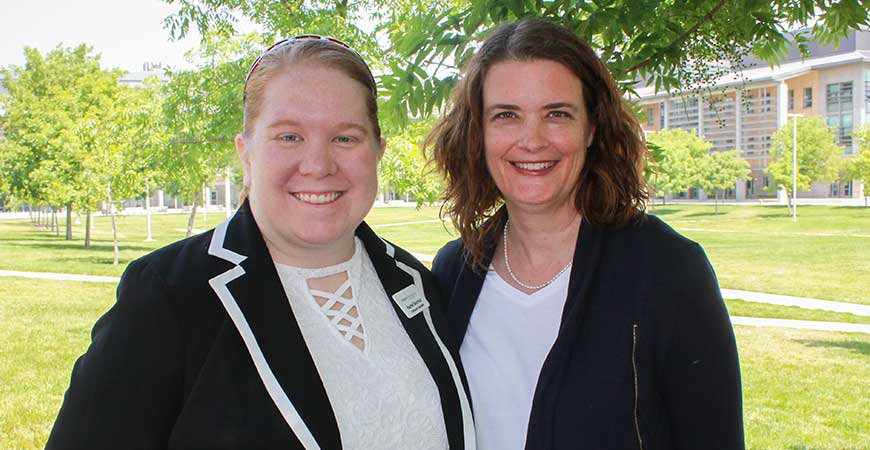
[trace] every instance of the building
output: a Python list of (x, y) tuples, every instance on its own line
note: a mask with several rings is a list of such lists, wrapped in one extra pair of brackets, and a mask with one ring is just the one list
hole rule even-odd
[[(771, 181), (763, 173), (770, 160), (771, 137), (778, 128), (786, 124), (789, 114), (815, 115), (825, 117), (827, 123), (836, 128), (836, 136), (846, 158), (853, 157), (856, 147), (851, 131), (865, 124), (870, 124), (870, 31), (854, 31), (835, 46), (810, 45), (810, 56), (803, 60), (797, 49), (793, 49), (782, 65), (773, 67), (753, 58), (744, 60), (745, 70), (719, 79), (705, 98), (679, 93), (656, 93), (653, 86), (638, 88), (639, 104), (647, 117), (642, 125), (645, 131), (675, 128), (694, 130), (713, 146), (714, 151), (738, 150), (749, 163), (752, 171), (751, 179), (738, 183), (728, 197), (739, 199), (767, 197), (776, 195), (769, 189)], [(798, 197), (854, 198), (864, 196), (864, 187), (860, 180), (847, 180), (839, 183), (814, 183), (809, 192), (799, 192)]]

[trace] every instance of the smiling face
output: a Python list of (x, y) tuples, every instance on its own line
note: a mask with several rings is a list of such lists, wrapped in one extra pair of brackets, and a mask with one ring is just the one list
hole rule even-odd
[(580, 80), (562, 64), (548, 60), (532, 60), (526, 61), (509, 60), (492, 65), (483, 81), (483, 112), (485, 156), (488, 170), (511, 211), (538, 212), (557, 212), (567, 208), (574, 210), (574, 192), (584, 161), (586, 148), (591, 144), (595, 132), (588, 119)]
[(383, 151), (383, 142), (377, 139), (366, 106), (366, 88), (340, 71), (311, 62), (297, 64), (276, 74), (265, 86), (261, 109), (248, 135), (237, 135), (236, 147), (243, 164), (252, 212), (275, 261), (296, 266), (318, 267), (337, 263), (352, 256), (354, 231), (371, 208), (377, 192), (377, 163)]

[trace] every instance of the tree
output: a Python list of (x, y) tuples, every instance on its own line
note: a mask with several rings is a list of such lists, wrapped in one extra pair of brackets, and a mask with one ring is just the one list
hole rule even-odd
[(848, 178), (858, 180), (862, 180), (864, 184), (864, 191), (865, 199), (870, 196), (870, 123), (862, 127), (854, 133), (858, 144), (856, 155), (848, 164), (846, 173)]
[(690, 132), (680, 129), (668, 129), (650, 133), (646, 139), (658, 150), (659, 156), (653, 161), (649, 161), (654, 170), (647, 172), (647, 181), (652, 192), (650, 194), (651, 199), (658, 195), (664, 200), (665, 194), (683, 192), (692, 187), (698, 187), (701, 183), (698, 171), (699, 162), (706, 158), (712, 145), (696, 135), (694, 130)]
[(161, 164), (160, 171), (166, 176), (165, 181), (176, 189), (182, 195), (192, 200), (192, 207), (188, 222), (187, 235), (192, 235), (197, 206), (202, 200), (203, 186), (212, 180), (228, 166), (238, 166), (233, 143), (235, 135), (241, 131), (243, 112), (243, 80), (259, 36), (251, 35), (236, 39), (227, 39), (217, 36), (206, 36), (197, 56), (199, 63), (197, 69), (170, 73), (171, 79), (165, 88), (164, 113), (167, 137), (160, 160)]
[(417, 121), (402, 131), (393, 131), (391, 136), (387, 138), (388, 144), (384, 155), (379, 165), (379, 182), (384, 193), (388, 190), (411, 197), (417, 202), (418, 208), (425, 204), (432, 204), (439, 198), (441, 191), (441, 179), (429, 166), (421, 148), (421, 144), (432, 125), (430, 121)]
[[(740, 68), (743, 56), (750, 52), (771, 63), (782, 62), (788, 53), (791, 38), (806, 55), (809, 36), (827, 44), (868, 22), (868, 11), (859, 0), (836, 2), (819, 1), (763, 0), (694, 0), (687, 2), (664, 2), (645, 0), (604, 0), (586, 3), (569, 0), (504, 0), (461, 2), (449, 0), (374, 0), (355, 2), (344, 0), (316, 0), (309, 2), (276, 2), (269, 0), (163, 0), (181, 7), (165, 21), (173, 37), (183, 37), (193, 25), (204, 34), (231, 33), (239, 17), (245, 17), (264, 28), (268, 33), (287, 36), (300, 32), (329, 34), (347, 41), (383, 70), (381, 85), (384, 89), (384, 110), (387, 121), (403, 122), (409, 117), (423, 117), (444, 104), (458, 76), (458, 69), (466, 63), (483, 37), (498, 23), (528, 17), (543, 17), (557, 20), (572, 29), (596, 49), (626, 91), (630, 91), (635, 80), (646, 79), (662, 91), (677, 88), (701, 89), (723, 73)], [(378, 48), (378, 36), (389, 42), (388, 48)], [(807, 29), (791, 36), (788, 30)], [(374, 26), (375, 34), (365, 31)]]
[(836, 42), (839, 36), (868, 23), (868, 9), (856, 0), (842, 2), (774, 0), (745, 0), (737, 2), (722, 0), (695, 0), (687, 2), (665, 2), (642, 0), (607, 0), (591, 2), (578, 2), (570, 0), (494, 0), (496, 1), (451, 2), (448, 7), (442, 2), (401, 2), (383, 27), (389, 34), (392, 48), (401, 62), (383, 77), (388, 93), (387, 111), (395, 115), (408, 111), (424, 114), (443, 104), (447, 93), (458, 77), (457, 68), (464, 66), (481, 40), (497, 23), (529, 17), (543, 17), (558, 21), (574, 31), (596, 49), (625, 91), (631, 91), (636, 80), (645, 79), (661, 92), (675, 89), (701, 91), (726, 72), (741, 69), (743, 57), (750, 52), (770, 63), (782, 62), (789, 51), (790, 30), (809, 27), (809, 31), (796, 33), (792, 38), (805, 55), (808, 51), (807, 40), (811, 36), (823, 43)]
[(699, 180), (698, 187), (714, 194), (714, 202), (716, 214), (718, 212), (718, 199), (719, 191), (734, 187), (738, 180), (745, 180), (751, 173), (750, 167), (748, 162), (740, 156), (737, 150), (725, 152), (713, 152), (708, 154), (699, 161)]
[[(842, 164), (843, 150), (836, 144), (834, 130), (825, 124), (821, 117), (814, 116), (797, 119), (797, 190), (808, 190), (812, 182), (831, 182), (838, 178)], [(778, 130), (771, 138), (771, 155), (773, 160), (764, 171), (775, 181), (770, 188), (776, 189), (781, 185), (785, 188), (787, 199), (787, 209), (791, 212), (793, 181), (793, 125), (790, 121)]]
[[(5, 112), (2, 125), (5, 134), (0, 161), (6, 171), (9, 188), (16, 197), (36, 204), (65, 205), (67, 209), (67, 239), (71, 239), (71, 212), (75, 207), (88, 211), (88, 223), (99, 192), (94, 187), (91, 169), (103, 169), (97, 164), (88, 165), (90, 151), (109, 138), (107, 128), (102, 125), (111, 121), (120, 89), (117, 82), (120, 72), (101, 69), (98, 56), (86, 44), (72, 48), (57, 47), (44, 56), (34, 49), (25, 48), (25, 66), (3, 69), (4, 83), (9, 92), (0, 105)], [(84, 240), (86, 248), (90, 243), (89, 226)]]

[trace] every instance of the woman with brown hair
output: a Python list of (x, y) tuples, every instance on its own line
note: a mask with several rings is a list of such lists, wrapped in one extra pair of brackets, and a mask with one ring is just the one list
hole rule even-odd
[(448, 320), (461, 345), (460, 353), (468, 378), (481, 450), (544, 449), (743, 449), (743, 435), (740, 375), (733, 331), (712, 269), (701, 247), (678, 234), (660, 220), (643, 212), (647, 198), (643, 172), (646, 150), (640, 126), (595, 51), (568, 30), (547, 20), (531, 19), (499, 26), (476, 51), (455, 91), (450, 109), (427, 141), (434, 160), (447, 179), (445, 209), (462, 237), (440, 249), (432, 269), (449, 299)]
[(363, 221), (377, 193), (376, 167), (385, 147), (378, 124), (375, 80), (362, 58), (345, 44), (332, 38), (305, 35), (283, 40), (266, 50), (252, 65), (245, 80), (244, 129), (234, 142), (244, 167), (247, 198), (231, 219), (200, 235), (164, 247), (131, 263), (120, 281), (117, 303), (94, 326), (92, 345), (76, 363), (63, 404), (48, 442), (47, 449), (414, 449), (474, 449), (475, 443), (469, 404), (449, 342), (442, 339), (447, 326), (440, 312), (440, 298), (431, 274), (408, 253), (379, 238)]

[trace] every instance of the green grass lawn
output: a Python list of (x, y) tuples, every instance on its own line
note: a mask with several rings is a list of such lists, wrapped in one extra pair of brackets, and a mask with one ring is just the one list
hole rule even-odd
[(714, 214), (712, 206), (700, 205), (659, 206), (654, 210), (656, 214), (686, 236), (702, 244), (714, 266), (722, 287), (865, 304), (870, 304), (867, 282), (870, 278), (870, 208), (846, 207), (803, 206), (798, 208), (798, 222), (794, 223), (783, 206), (720, 206), (720, 214)]
[(747, 447), (751, 449), (870, 449), (870, 428), (866, 414), (870, 409), (870, 379), (867, 375), (870, 364), (870, 337), (865, 334), (748, 327), (737, 326), (736, 331), (742, 372), (744, 399), (744, 418)]
[[(715, 214), (712, 205), (657, 205), (653, 212), (682, 233), (703, 245), (715, 268), (722, 287), (866, 304), (870, 304), (867, 282), (870, 278), (870, 208), (807, 206), (798, 207), (798, 223), (793, 223), (783, 206), (720, 206), (720, 214)], [(119, 275), (129, 261), (155, 248), (184, 237), (187, 215), (154, 215), (153, 234), (157, 242), (146, 244), (144, 216), (118, 217), (121, 236), (121, 267), (112, 267), (112, 245), (109, 217), (95, 218), (94, 246), (90, 249), (82, 249), (83, 225), (74, 226), (74, 241), (67, 241), (41, 229), (34, 228), (28, 220), (0, 220), (0, 269), (112, 275)], [(449, 223), (430, 222), (384, 227), (389, 224), (435, 220), (438, 216), (438, 207), (421, 208), (374, 208), (366, 220), (382, 236), (415, 253), (434, 255), (444, 242), (456, 238)], [(207, 224), (198, 213), (195, 229), (209, 229), (224, 219), (224, 213), (209, 213)]]
[[(870, 449), (870, 429), (866, 425), (866, 411), (870, 409), (870, 379), (866, 376), (870, 363), (870, 335), (859, 334), (745, 327), (737, 326), (736, 331), (743, 375), (745, 421), (748, 447), (754, 449)], [(0, 350), (0, 449), (38, 449), (43, 447), (62, 400), (74, 361), (87, 347), (90, 341), (90, 330), (97, 318), (110, 307), (114, 299), (114, 285), (110, 283), (91, 283), (2, 278), (0, 282)]]

